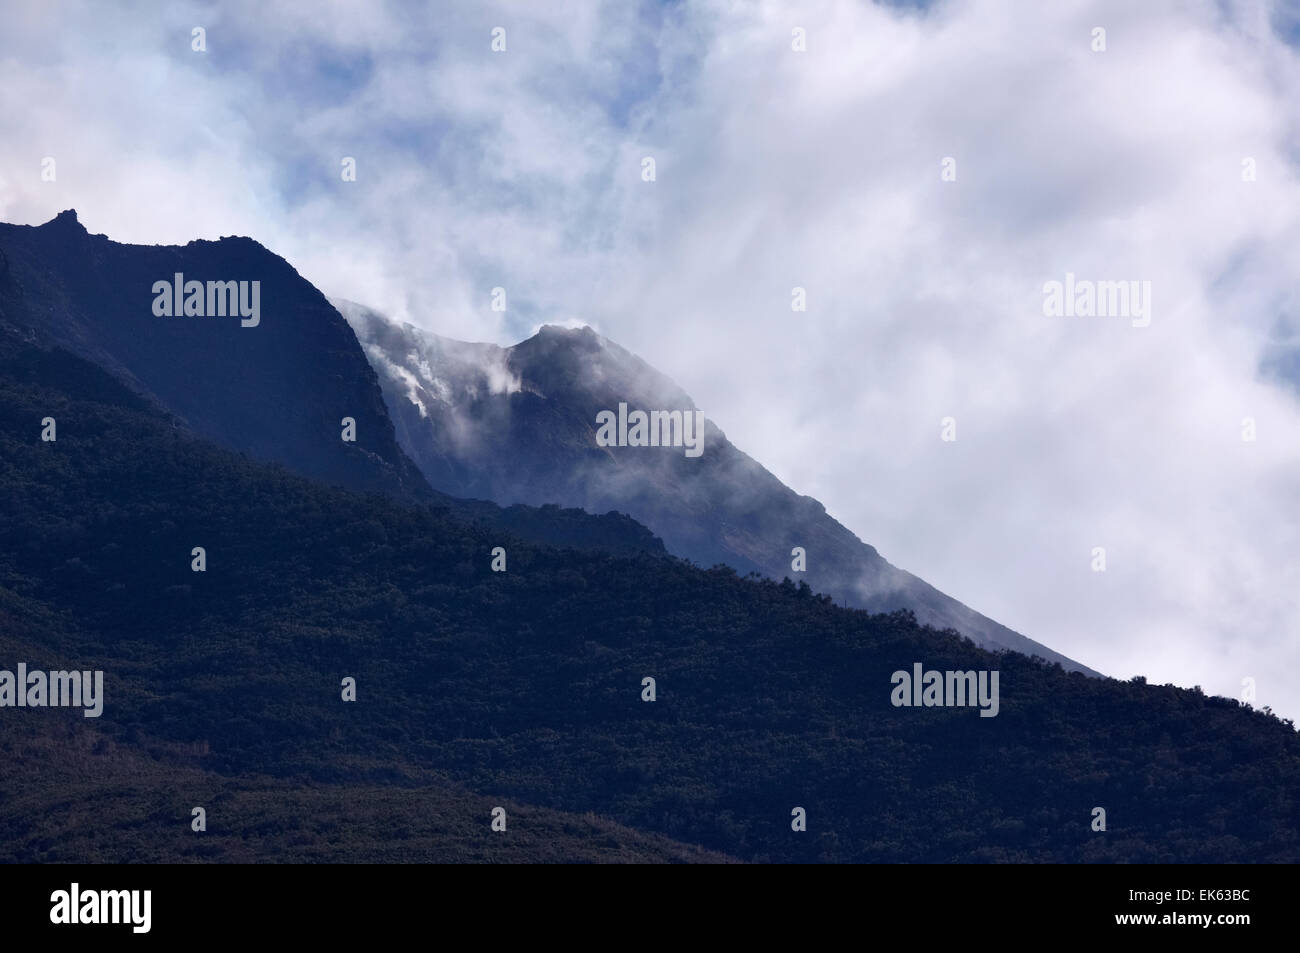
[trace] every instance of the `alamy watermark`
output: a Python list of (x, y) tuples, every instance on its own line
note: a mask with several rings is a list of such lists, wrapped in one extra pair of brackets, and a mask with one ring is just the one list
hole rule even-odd
[(895, 671), (890, 678), (894, 687), (891, 693), (891, 703), (896, 707), (962, 707), (979, 705), (981, 718), (997, 716), (1000, 708), (999, 695), (999, 671), (952, 671), (924, 670), (921, 662), (915, 662), (911, 673), (904, 670)]
[(629, 414), (627, 402), (619, 402), (617, 414), (610, 410), (602, 410), (595, 415), (597, 424), (596, 445), (602, 447), (685, 447), (685, 456), (694, 458), (703, 455), (704, 415), (702, 411), (633, 410)]
[(1147, 327), (1151, 321), (1151, 281), (1117, 280), (1097, 281), (1076, 279), (1074, 273), (1066, 272), (1065, 281), (1050, 280), (1043, 285), (1043, 315), (1050, 317), (1129, 317), (1133, 327)]
[(100, 717), (103, 709), (103, 671), (28, 671), (26, 663), (17, 663), (17, 673), (7, 670), (0, 670), (0, 708), (13, 707), (83, 707), (83, 717), (91, 718)]
[(152, 292), (155, 296), (152, 307), (154, 315), (162, 317), (183, 316), (240, 316), (242, 327), (256, 327), (260, 322), (260, 281), (185, 281), (183, 273), (175, 273), (172, 281), (160, 280), (153, 283)]
[(151, 890), (82, 890), (79, 883), (71, 882), (69, 890), (56, 890), (51, 895), (50, 922), (57, 925), (97, 924), (129, 924), (135, 934), (149, 933), (151, 926)]

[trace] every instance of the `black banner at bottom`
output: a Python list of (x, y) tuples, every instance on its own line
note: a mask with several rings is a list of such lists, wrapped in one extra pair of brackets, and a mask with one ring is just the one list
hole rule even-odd
[(289, 938), (299, 943), (315, 938), (329, 942), (459, 924), (488, 938), (519, 930), (581, 934), (591, 929), (658, 930), (670, 926), (742, 932), (749, 926), (768, 936), (847, 927), (857, 933), (923, 928), (926, 939), (968, 936), (974, 924), (983, 935), (1005, 939), (1057, 936), (1137, 934), (1149, 939), (1165, 935), (1180, 941), (1196, 933), (1224, 942), (1285, 931), (1290, 918), (1283, 908), (1294, 872), (1286, 867), (1246, 866), (916, 866), (698, 870), (555, 868), (545, 870), (424, 866), (50, 866), (0, 867), (0, 910), (7, 938), (154, 941)]

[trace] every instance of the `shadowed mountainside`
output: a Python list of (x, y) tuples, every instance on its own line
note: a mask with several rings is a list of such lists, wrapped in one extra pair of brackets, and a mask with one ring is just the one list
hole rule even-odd
[[(923, 623), (958, 630), (982, 646), (1036, 655), (1093, 676), (1098, 673), (976, 612), (917, 577), (894, 566), (827, 513), (819, 501), (796, 493), (733, 444), (708, 420), (702, 456), (689, 459), (680, 448), (596, 446), (597, 414), (626, 402), (630, 409), (695, 410), (694, 401), (670, 380), (627, 351), (589, 329), (568, 330), (550, 326), (511, 348), (459, 342), (390, 321), (375, 311), (340, 300), (336, 304), (353, 326), (379, 376), (400, 443), (435, 488), (456, 496), (482, 497), (502, 504), (554, 502), (595, 512), (613, 509), (628, 513), (663, 539), (670, 552), (705, 566), (721, 564), (775, 578), (798, 575), (815, 589), (849, 605), (879, 612), (908, 609)], [(792, 573), (792, 549), (806, 550), (806, 573)]]
[[(282, 259), (247, 237), (195, 242), (182, 246), (125, 245), (87, 232), (71, 210), (40, 226), (0, 225), (0, 323), (32, 341), (57, 345), (92, 361), (171, 416), (175, 425), (256, 459), (278, 463), (292, 471), (352, 489), (382, 493), (407, 502), (437, 502), (469, 520), (497, 526), (513, 534), (551, 544), (594, 547), (616, 552), (664, 552), (662, 541), (624, 514), (589, 515), (576, 508), (516, 506), (502, 509), (486, 501), (458, 500), (434, 491), (398, 445), (377, 379), (348, 324), (322, 295)], [(171, 282), (178, 272), (188, 281), (259, 281), (260, 312), (256, 326), (243, 327), (238, 314), (161, 316), (154, 314), (154, 282)], [(344, 417), (355, 420), (355, 442), (342, 440)]]
[[(669, 558), (538, 547), (452, 517), (448, 510), (328, 487), (199, 441), (85, 361), (0, 335), (0, 656), (3, 666), (104, 671), (103, 717), (53, 708), (0, 709), (0, 746), (8, 767), (0, 784), (0, 850), (8, 860), (63, 855), (55, 838), (69, 838), (98, 860), (202, 854), (152, 841), (175, 829), (188, 837), (188, 807), (209, 802), (214, 857), (273, 859), (283, 846), (303, 859), (352, 860), (354, 838), (379, 857), (406, 831), (434, 831), (433, 856), (490, 860), (479, 837), (488, 801), (522, 806), (502, 848), (513, 860), (554, 858), (547, 831), (573, 835), (558, 853), (590, 859), (603, 824), (641, 832), (609, 835), (641, 857), (681, 858), (684, 843), (748, 861), (1297, 861), (1300, 740), (1290, 723), (1198, 691), (1088, 677), (1014, 653), (992, 654), (903, 614), (876, 615), (840, 608), (803, 585), (751, 579)], [(895, 707), (891, 673), (919, 663), (936, 671), (1000, 671), (999, 713), (986, 719), (972, 706)], [(116, 778), (84, 753), (117, 752), (134, 777)], [(448, 798), (438, 821), (412, 819), (427, 797)], [(290, 818), (264, 799), (284, 796), (311, 816)], [(492, 572), (490, 549), (508, 548), (509, 571)], [(191, 546), (207, 547), (207, 572), (191, 571)], [(57, 441), (40, 440), (43, 417), (58, 419)], [(342, 678), (356, 678), (357, 701), (340, 700)], [(807, 810), (807, 832), (790, 830), (794, 807)], [(1107, 831), (1091, 830), (1093, 807), (1107, 809)], [(656, 701), (643, 701), (644, 678), (656, 679)], [(371, 818), (391, 831), (351, 832)], [(85, 763), (87, 782), (68, 784)]]

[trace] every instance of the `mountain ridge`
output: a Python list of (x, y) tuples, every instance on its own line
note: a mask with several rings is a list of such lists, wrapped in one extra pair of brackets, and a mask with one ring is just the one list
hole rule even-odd
[[(485, 500), (457, 499), (434, 490), (398, 444), (376, 374), (350, 327), (325, 296), (283, 259), (252, 238), (237, 236), (194, 240), (184, 245), (131, 245), (88, 232), (71, 209), (40, 225), (0, 224), (0, 325), (46, 349), (63, 348), (102, 368), (186, 429), (228, 448), (335, 485), (449, 508), (463, 518), (493, 524), (514, 535), (559, 545), (596, 546), (614, 552), (641, 551), (663, 554), (663, 545), (649, 531), (621, 513), (587, 514), (574, 508), (498, 507)], [(178, 273), (187, 278), (257, 284), (260, 309), (256, 326), (242, 326), (240, 315), (160, 315), (155, 285), (171, 283)], [(353, 421), (355, 441), (344, 440), (345, 418)]]
[[(1293, 862), (1300, 854), (1295, 824), (1300, 745), (1294, 724), (1233, 700), (1180, 688), (1093, 678), (1014, 653), (993, 654), (898, 614), (846, 610), (800, 586), (652, 557), (509, 543), (509, 571), (490, 568), (498, 533), (433, 508), (329, 486), (184, 433), (103, 370), (66, 351), (42, 353), (6, 334), (0, 338), (0, 669), (14, 663), (104, 671), (103, 717), (55, 708), (6, 709), (0, 720), (0, 755), (16, 754), (14, 783), (0, 785), (0, 827), (28, 833), (1, 839), (0, 855), (15, 860), (65, 856), (58, 836), (114, 862), (164, 857), (274, 860), (282, 847), (301, 859), (345, 861), (357, 856), (458, 859), (600, 857), (606, 837), (625, 857), (800, 862)], [(1000, 672), (1000, 710), (988, 719), (968, 705), (897, 706), (891, 676), (922, 662), (931, 670)], [(117, 745), (140, 777), (107, 774), (92, 755)], [(195, 847), (188, 811), (204, 804), (214, 843)], [(487, 806), (511, 804), (509, 836), (491, 833)], [(41, 418), (59, 417), (58, 442), (41, 440)], [(207, 545), (207, 571), (192, 571), (190, 546)], [(356, 677), (357, 701), (340, 700), (341, 677)], [(807, 810), (807, 831), (791, 830), (793, 807)], [(1093, 826), (1097, 804), (1108, 812), (1105, 832)], [(646, 700), (645, 678), (656, 679), (657, 698)], [(620, 830), (581, 820), (594, 812)]]
[[(671, 553), (707, 566), (719, 563), (776, 578), (806, 578), (814, 588), (850, 605), (876, 612), (911, 609), (923, 623), (956, 630), (982, 646), (1036, 655), (1092, 676), (1101, 674), (984, 616), (912, 574), (893, 566), (873, 547), (829, 515), (821, 502), (790, 489), (747, 453), (734, 446), (715, 422), (705, 417), (705, 460), (693, 461), (649, 448), (616, 451), (596, 446), (596, 413), (626, 404), (644, 409), (696, 411), (697, 405), (679, 385), (635, 355), (591, 329), (543, 325), (534, 335), (512, 346), (462, 342), (393, 321), (374, 310), (345, 299), (334, 299), (377, 371), (401, 444), (432, 485), (446, 493), (533, 504), (544, 499), (595, 511), (610, 508), (628, 513), (663, 539)], [(806, 552), (806, 572), (792, 570), (792, 550), (798, 545)]]
[[(104, 367), (188, 426), (226, 446), (349, 487), (389, 492), (406, 499), (431, 499), (427, 484), (397, 445), (372, 368), (361, 358), (354, 334), (321, 293), (285, 261), (251, 238), (231, 236), (176, 245), (127, 245), (88, 232), (72, 210), (36, 227), (0, 224), (0, 239), (9, 267), (0, 291), (0, 316), (31, 327), (47, 339)], [(241, 327), (238, 316), (156, 316), (154, 283), (172, 280), (177, 273), (201, 280), (258, 282), (262, 315), (257, 327)], [(345, 416), (356, 421), (354, 443), (341, 439)]]

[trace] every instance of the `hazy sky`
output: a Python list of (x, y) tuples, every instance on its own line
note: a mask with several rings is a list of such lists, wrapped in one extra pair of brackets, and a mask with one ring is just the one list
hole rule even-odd
[[(1259, 704), (1300, 717), (1300, 13), (1264, 2), (940, 2), (935, 4), (554, 2), (411, 4), (271, 3), (114, 5), (7, 2), (0, 37), (0, 220), (36, 224), (72, 206), (89, 229), (129, 243), (178, 243), (239, 233), (259, 239), (322, 289), (446, 335), (511, 344), (544, 322), (589, 324), (675, 378), (735, 443), (901, 566), (1001, 622), (1098, 670), (1240, 696), (1243, 678), (1256, 679)], [(1078, 280), (1151, 282), (1151, 319), (1044, 316), (1044, 282)], [(806, 288), (807, 311), (791, 311), (792, 288)], [(505, 314), (490, 310), (495, 286), (509, 295)], [(956, 419), (956, 441), (940, 440), (943, 417)], [(356, 159), (356, 182), (342, 181), (342, 158)], [(1106, 548), (1106, 572), (1093, 572), (1094, 547)], [(493, 52), (493, 28), (504, 28), (505, 51)], [(54, 158), (55, 181), (42, 181), (44, 158)], [(643, 180), (643, 158), (655, 159), (655, 181)]]

